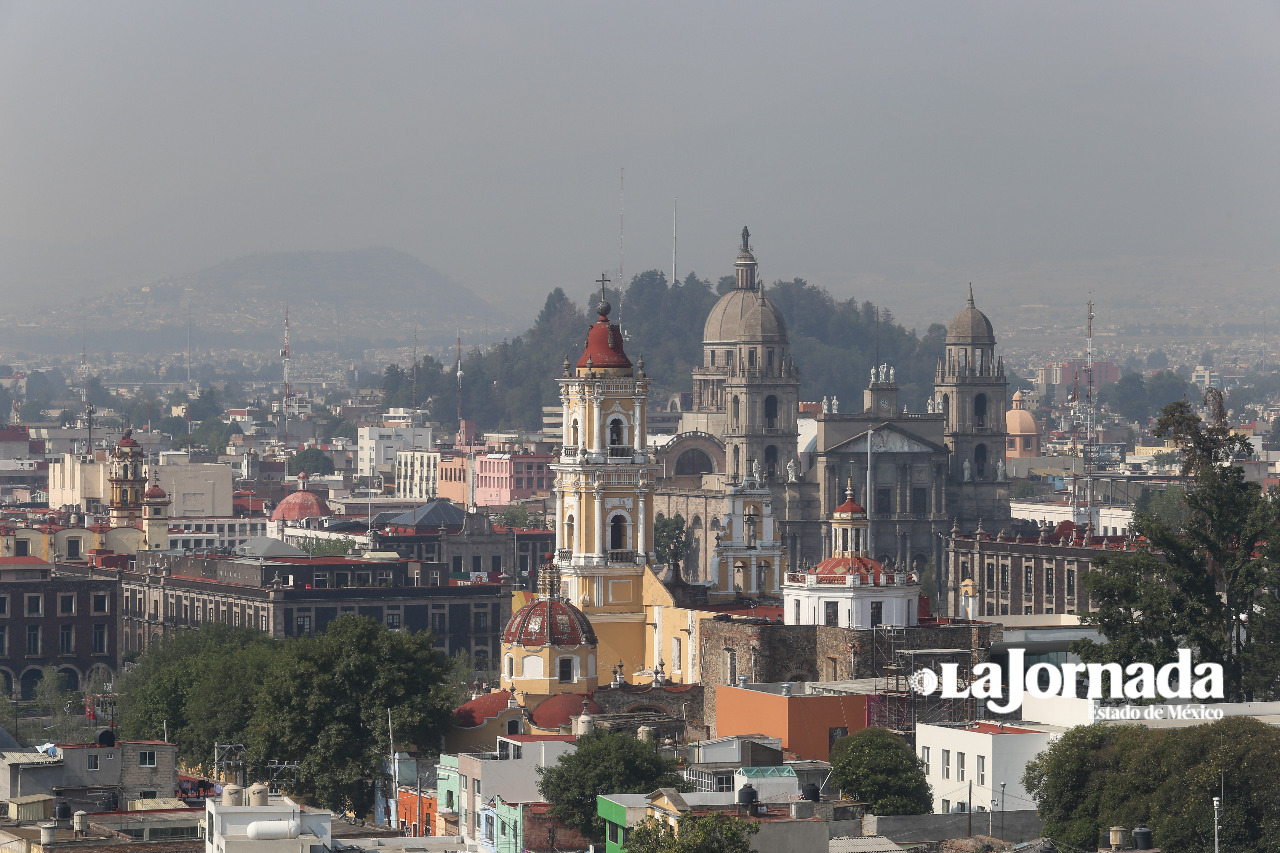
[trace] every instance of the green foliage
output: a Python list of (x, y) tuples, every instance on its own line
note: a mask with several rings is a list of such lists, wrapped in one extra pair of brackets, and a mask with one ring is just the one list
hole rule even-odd
[(34, 423), (44, 421), (47, 417), (48, 400), (29, 398), (19, 406), (18, 417), (19, 421), (26, 423)]
[(121, 683), (121, 724), (123, 736), (139, 739), (158, 738), (166, 725), (184, 763), (208, 767), (216, 741), (247, 743), (251, 774), (272, 760), (301, 762), (297, 791), (331, 808), (366, 813), (373, 802), (370, 781), (379, 773), (387, 748), (387, 708), (391, 709), (397, 744), (433, 747), (451, 719), (452, 696), (445, 681), (448, 659), (433, 649), (430, 633), (392, 632), (365, 617), (347, 616), (330, 623), (325, 634), (298, 640), (276, 640), (251, 629), (211, 623), (170, 636), (141, 655)]
[(1014, 500), (1022, 500), (1034, 497), (1037, 493), (1034, 485), (1030, 482), (1026, 480), (1020, 480), (1016, 487), (1013, 496)]
[(1023, 780), (1045, 822), (1045, 833), (1062, 848), (1096, 850), (1106, 827), (1147, 824), (1161, 849), (1203, 853), (1214, 850), (1212, 797), (1222, 795), (1221, 849), (1280, 852), (1280, 731), (1249, 717), (1230, 717), (1216, 723), (1169, 729), (1099, 725), (1071, 729), (1029, 764)]
[(518, 503), (509, 505), (502, 510), (495, 516), (494, 521), (503, 526), (521, 528), (533, 527), (539, 523), (537, 516), (530, 512), (528, 505)]
[(626, 846), (629, 853), (747, 853), (751, 848), (750, 836), (757, 834), (760, 828), (758, 823), (742, 819), (730, 814), (712, 812), (704, 814), (686, 814), (679, 819), (678, 833), (667, 823), (649, 817), (631, 829)]
[(353, 553), (356, 547), (356, 543), (354, 539), (348, 536), (337, 538), (322, 538), (315, 536), (307, 536), (296, 542), (296, 547), (311, 556), (341, 556)]
[(932, 812), (932, 794), (921, 764), (910, 745), (886, 729), (875, 727), (868, 727), (836, 741), (831, 750), (832, 780), (841, 790), (867, 803), (869, 812), (881, 815), (923, 814)]
[(298, 781), (300, 788), (326, 807), (364, 815), (373, 803), (372, 783), (388, 753), (388, 707), (398, 747), (432, 749), (451, 722), (452, 704), (448, 687), (443, 682), (449, 665), (444, 655), (433, 648), (431, 634), (389, 631), (370, 618), (346, 616), (332, 622), (322, 635), (285, 644), (280, 658), (264, 680), (247, 733), (249, 756), (259, 766), (272, 759), (299, 762)]
[(288, 475), (293, 476), (305, 471), (310, 475), (326, 476), (334, 474), (335, 466), (331, 457), (319, 448), (307, 448), (298, 452), (289, 458), (288, 465)]
[(1102, 386), (1099, 390), (1099, 402), (1128, 421), (1146, 423), (1150, 417), (1157, 415), (1164, 406), (1183, 399), (1195, 389), (1180, 376), (1168, 371), (1161, 371), (1148, 379), (1139, 373), (1127, 373), (1117, 382)]
[(1160, 371), (1168, 369), (1169, 365), (1169, 361), (1168, 357), (1164, 351), (1160, 349), (1156, 349), (1149, 353), (1146, 358), (1146, 365), (1148, 369)]
[(1102, 645), (1086, 639), (1072, 643), (1072, 650), (1087, 662), (1150, 663), (1158, 666), (1173, 660), (1179, 647), (1191, 648), (1195, 660), (1222, 663), (1227, 701), (1259, 700), (1277, 695), (1275, 663), (1280, 662), (1280, 604), (1274, 591), (1280, 582), (1280, 505), (1263, 496), (1258, 484), (1245, 481), (1243, 469), (1226, 463), (1239, 449), (1239, 438), (1230, 434), (1220, 419), (1204, 425), (1184, 400), (1167, 406), (1155, 430), (1158, 437), (1173, 439), (1183, 448), (1186, 472), (1194, 476), (1194, 486), (1185, 496), (1182, 524), (1170, 523), (1168, 506), (1163, 516), (1138, 513), (1133, 529), (1146, 539), (1136, 552), (1100, 554), (1082, 581), (1097, 611), (1081, 615), (1082, 623), (1096, 625), (1108, 641)]
[(552, 804), (550, 812), (555, 818), (585, 834), (601, 839), (606, 825), (597, 812), (597, 796), (602, 794), (649, 793), (661, 787), (673, 787), (683, 791), (688, 789), (676, 772), (676, 763), (663, 757), (653, 745), (625, 733), (596, 730), (577, 740), (577, 750), (563, 755), (555, 765), (538, 768), (540, 793), (544, 800)]
[(335, 438), (340, 437), (345, 438), (352, 442), (358, 442), (358, 429), (356, 425), (348, 421), (342, 421), (333, 426), (329, 434), (331, 438)]
[(1134, 504), (1135, 513), (1151, 517), (1169, 528), (1178, 529), (1185, 523), (1187, 515), (1185, 503), (1185, 490), (1174, 484), (1161, 489), (1154, 489), (1144, 486)]
[[(223, 453), (230, 442), (232, 436), (242, 432), (238, 424), (234, 423), (226, 423), (215, 417), (200, 423), (192, 432), (189, 444), (193, 447), (204, 447), (212, 452)], [(174, 447), (182, 447), (188, 445), (185, 422), (181, 422), (181, 432), (175, 434)], [(169, 420), (182, 420), (174, 418)]]
[(672, 564), (678, 567), (682, 565), (687, 551), (687, 529), (685, 520), (679, 513), (669, 518), (660, 516), (654, 523), (654, 550), (659, 567)]

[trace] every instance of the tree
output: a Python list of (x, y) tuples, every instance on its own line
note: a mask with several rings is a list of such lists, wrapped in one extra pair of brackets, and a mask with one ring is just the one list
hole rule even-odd
[(1215, 417), (1206, 425), (1184, 400), (1166, 406), (1154, 432), (1157, 437), (1175, 441), (1183, 451), (1184, 473), (1194, 481), (1184, 500), (1184, 522), (1171, 524), (1169, 519), (1141, 513), (1135, 515), (1134, 530), (1144, 538), (1135, 552), (1099, 554), (1083, 583), (1097, 610), (1080, 616), (1083, 623), (1096, 625), (1107, 640), (1104, 645), (1083, 639), (1071, 647), (1085, 662), (1148, 663), (1159, 666), (1175, 659), (1178, 648), (1189, 648), (1198, 662), (1222, 663), (1226, 698), (1230, 702), (1275, 696), (1276, 664), (1280, 659), (1280, 605), (1274, 591), (1280, 580), (1280, 505), (1266, 498), (1257, 484), (1245, 480), (1243, 469), (1229, 463), (1246, 450), (1247, 442), (1231, 434), (1221, 410), (1221, 395), (1207, 395)]
[(1168, 369), (1169, 361), (1167, 354), (1161, 349), (1156, 349), (1149, 353), (1146, 358), (1146, 367), (1151, 370), (1164, 370)]
[(335, 466), (331, 457), (319, 448), (305, 448), (289, 458), (288, 467), (288, 474), (293, 477), (304, 471), (310, 475), (316, 475), (325, 476), (334, 474)]
[(452, 722), (452, 696), (444, 681), (449, 659), (434, 648), (431, 633), (391, 631), (368, 617), (346, 615), (330, 623), (323, 634), (283, 644), (283, 652), (264, 680), (246, 733), (250, 760), (259, 768), (271, 760), (299, 762), (297, 782), (299, 792), (315, 798), (323, 807), (365, 815), (373, 805), (372, 782), (381, 777), (388, 748), (388, 708), (397, 746), (432, 750)]
[(1139, 372), (1123, 375), (1118, 382), (1103, 386), (1099, 395), (1101, 402), (1129, 421), (1145, 421), (1149, 413), (1147, 402), (1147, 390), (1145, 380)]
[(596, 730), (578, 739), (576, 750), (562, 755), (556, 764), (538, 768), (540, 796), (550, 804), (552, 816), (586, 835), (602, 839), (605, 827), (597, 812), (597, 796), (601, 794), (649, 793), (661, 787), (688, 788), (677, 774), (675, 763), (663, 757), (653, 745), (625, 733)]
[(1044, 832), (1062, 848), (1096, 850), (1107, 826), (1147, 824), (1162, 849), (1204, 853), (1214, 850), (1213, 797), (1222, 795), (1221, 850), (1280, 851), (1276, 828), (1280, 823), (1280, 731), (1249, 717), (1229, 717), (1215, 723), (1168, 729), (1098, 724), (1072, 728), (1029, 763), (1023, 781), (1045, 823)]
[(869, 727), (837, 740), (831, 750), (832, 780), (841, 790), (867, 802), (869, 811), (880, 815), (925, 814), (932, 811), (932, 794), (921, 763), (908, 743), (885, 729), (876, 727)]
[(505, 527), (528, 528), (537, 523), (537, 519), (529, 510), (527, 504), (511, 504), (500, 511), (494, 520)]
[(314, 556), (341, 556), (353, 553), (356, 547), (356, 542), (351, 536), (345, 536), (338, 538), (322, 538), (315, 536), (309, 536), (297, 541), (297, 547), (309, 555)]
[(720, 812), (701, 814), (686, 814), (679, 818), (678, 832), (665, 822), (649, 817), (630, 830), (626, 845), (628, 853), (747, 853), (750, 849), (750, 836), (757, 834), (760, 828), (758, 823)]
[(658, 565), (672, 564), (678, 569), (683, 562), (687, 549), (687, 529), (685, 520), (679, 513), (669, 518), (661, 517), (654, 522), (654, 550)]

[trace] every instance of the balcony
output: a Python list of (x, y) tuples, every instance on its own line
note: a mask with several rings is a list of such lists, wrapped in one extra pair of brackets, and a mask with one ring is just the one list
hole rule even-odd
[(556, 552), (556, 559), (562, 561), (569, 561), (572, 557), (572, 548), (559, 548)]
[(625, 459), (629, 460), (633, 458), (636, 451), (632, 448), (628, 446), (612, 445), (608, 447), (608, 455), (610, 459)]
[(636, 551), (625, 549), (610, 549), (606, 552), (608, 563), (622, 563), (634, 565), (636, 561)]
[(785, 583), (789, 585), (804, 586), (810, 588), (817, 586), (840, 586), (844, 587), (907, 586), (919, 583), (914, 574), (904, 573), (883, 573), (879, 576), (858, 574), (834, 575), (821, 575), (810, 573), (787, 573)]

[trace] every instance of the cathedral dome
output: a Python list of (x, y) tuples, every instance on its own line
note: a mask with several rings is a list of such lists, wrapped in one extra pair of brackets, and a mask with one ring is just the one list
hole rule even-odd
[(311, 517), (327, 517), (334, 514), (325, 499), (313, 492), (300, 489), (285, 497), (270, 515), (270, 521), (297, 521)]
[(995, 339), (992, 325), (986, 315), (975, 307), (971, 285), (966, 307), (954, 318), (948, 328), (946, 342), (950, 344), (995, 344)]
[(589, 619), (576, 607), (557, 598), (541, 598), (527, 604), (512, 616), (503, 633), (502, 642), (530, 648), (538, 648), (547, 646), (568, 647), (597, 644), (597, 639)]
[(1006, 433), (1011, 436), (1039, 435), (1039, 429), (1036, 421), (1031, 412), (1026, 409), (1022, 391), (1017, 391), (1012, 398), (1013, 408), (1006, 413)]
[(704, 327), (703, 341), (710, 343), (765, 342), (787, 343), (786, 325), (781, 313), (774, 303), (756, 290), (735, 289), (721, 297), (711, 310)]

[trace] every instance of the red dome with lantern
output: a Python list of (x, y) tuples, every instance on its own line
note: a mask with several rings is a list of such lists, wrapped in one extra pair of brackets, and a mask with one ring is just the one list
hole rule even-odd
[(597, 644), (597, 638), (587, 616), (575, 606), (561, 599), (559, 585), (559, 572), (549, 561), (540, 571), (539, 584), (539, 598), (527, 604), (512, 615), (503, 632), (502, 643), (537, 648), (549, 646), (572, 647)]
[(632, 365), (624, 350), (623, 336), (617, 324), (609, 324), (608, 317), (612, 307), (603, 297), (603, 284), (602, 287), (602, 298), (596, 309), (599, 316), (597, 322), (590, 327), (584, 352), (575, 365), (579, 368), (604, 369), (630, 369)]

